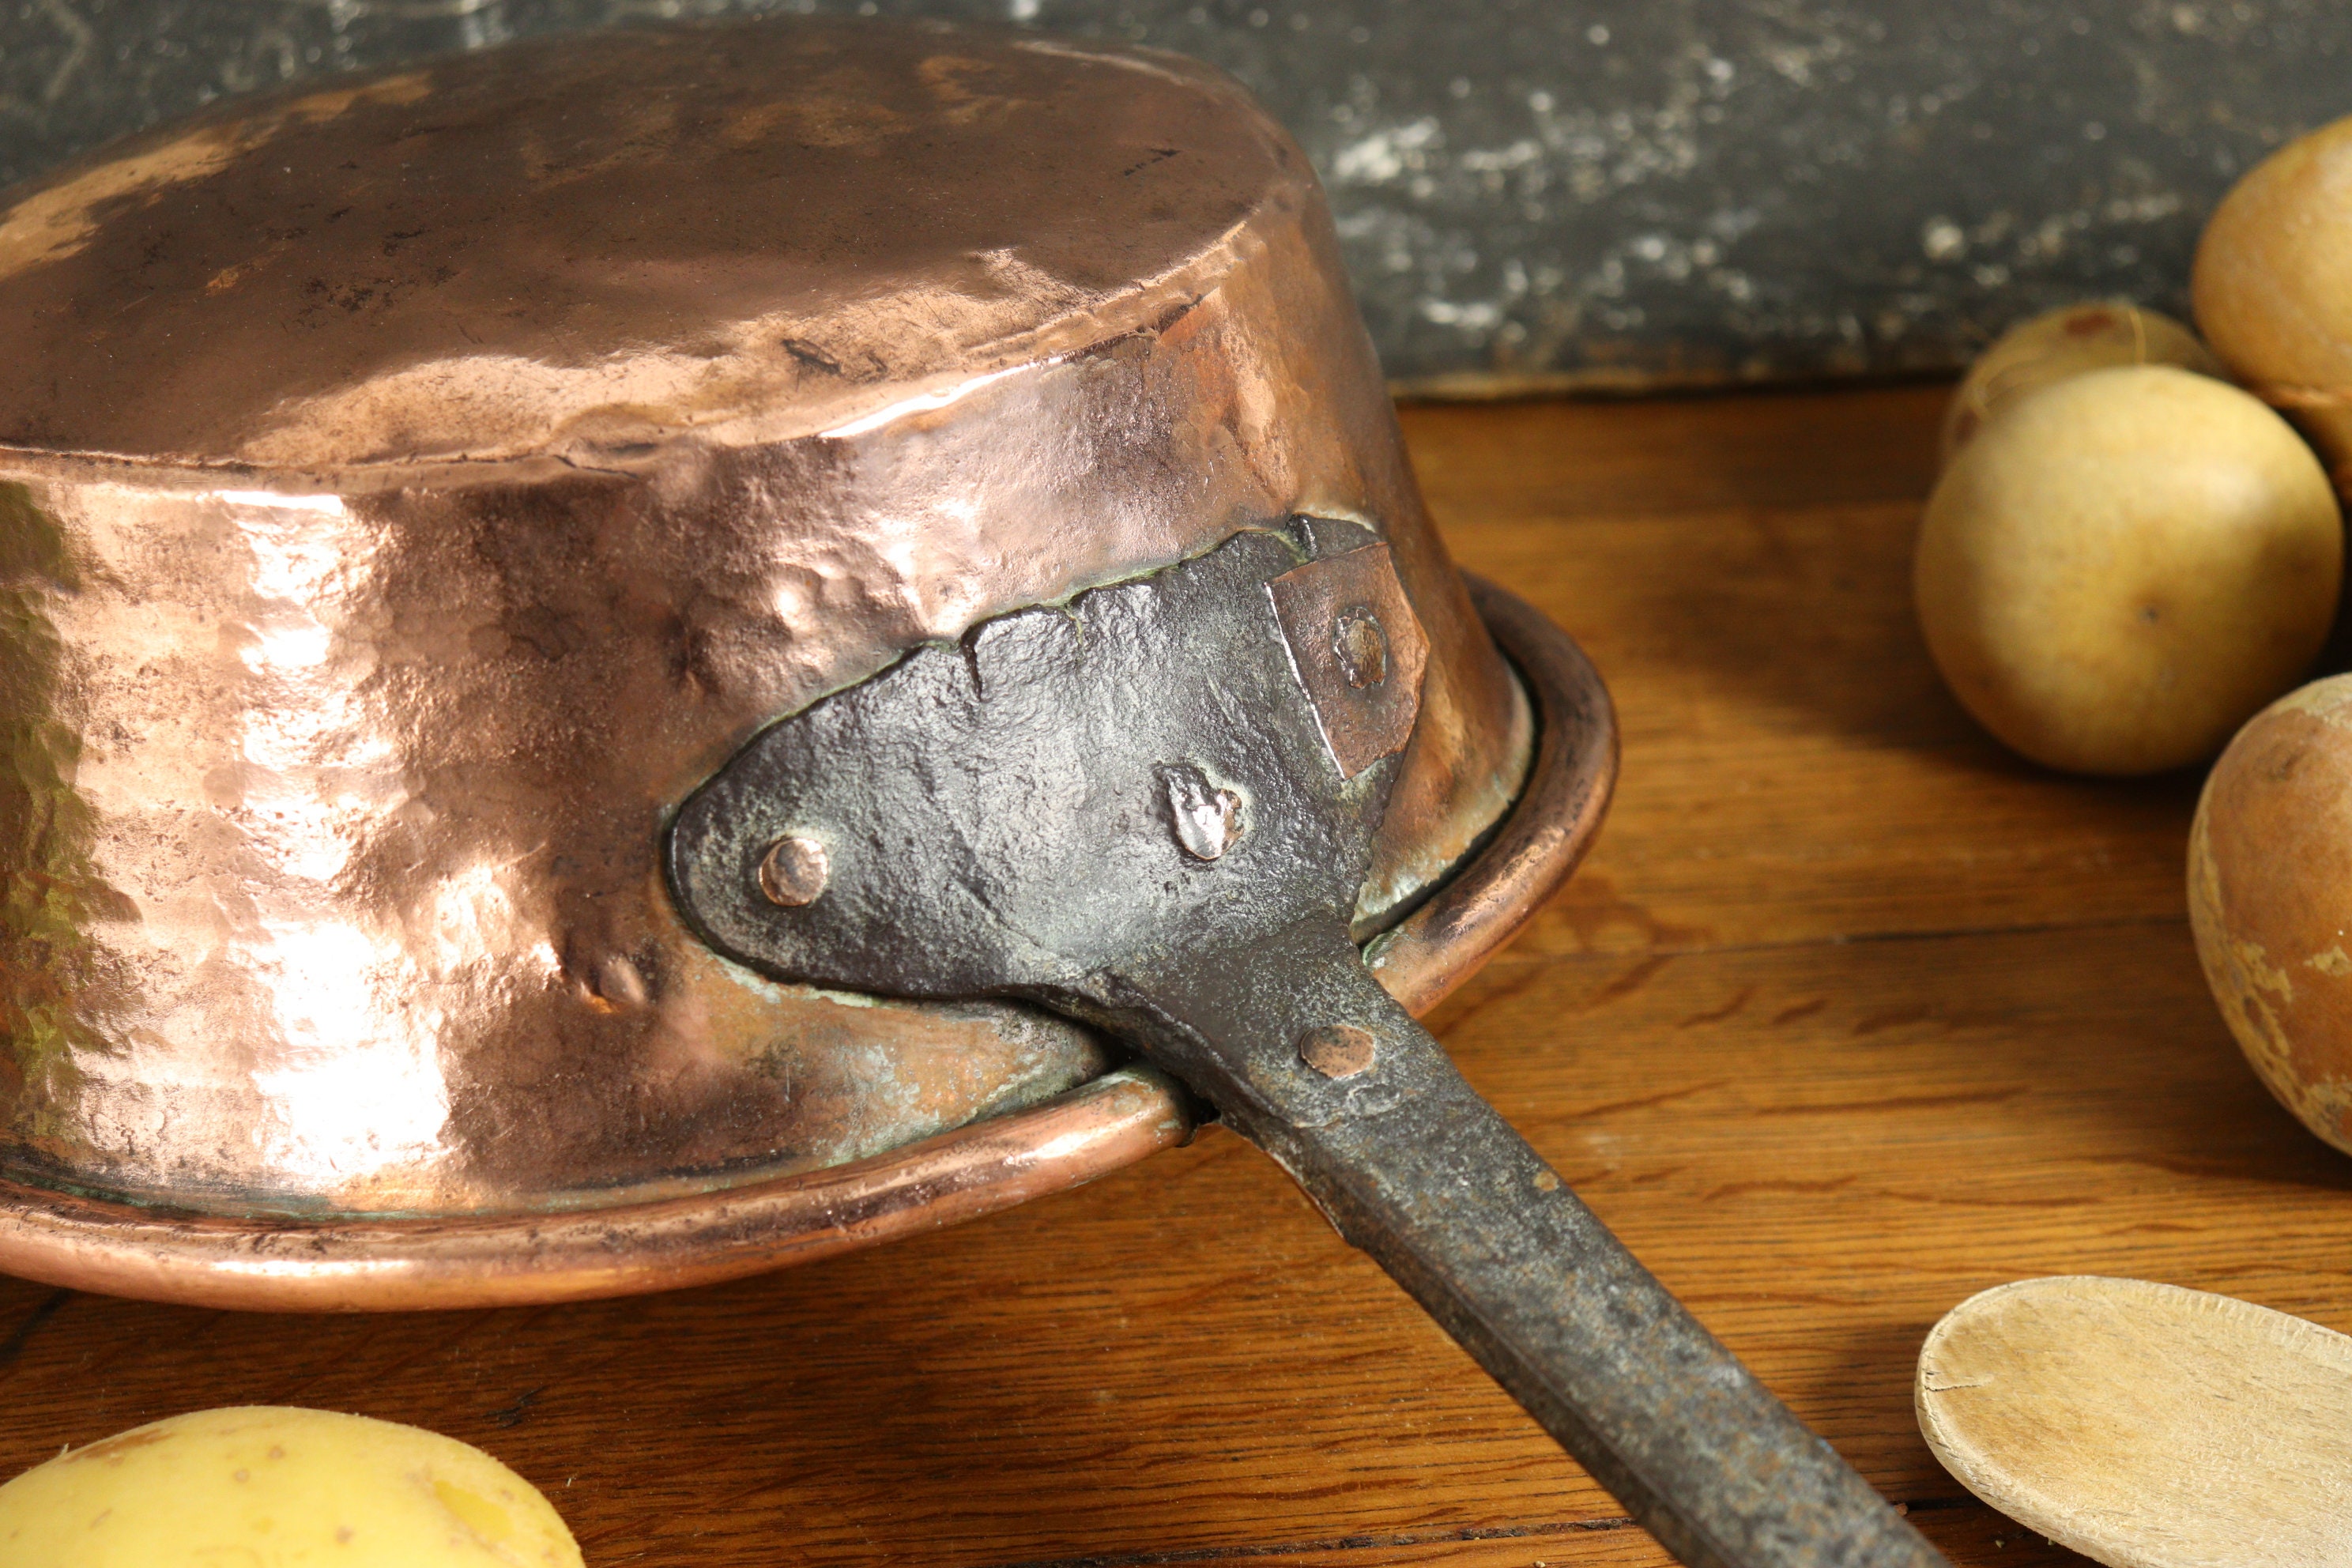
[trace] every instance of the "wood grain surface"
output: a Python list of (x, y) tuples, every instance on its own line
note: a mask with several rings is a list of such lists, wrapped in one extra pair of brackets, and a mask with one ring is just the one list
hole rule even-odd
[[(2182, 858), (2195, 779), (2124, 784), (2063, 780), (2006, 757), (1941, 691), (1909, 619), (1906, 565), (1943, 389), (1913, 388), (1641, 403), (1563, 403), (1408, 411), (1407, 430), (1438, 516), (1461, 562), (1534, 599), (1583, 642), (1614, 688), (1626, 741), (1618, 804), (1590, 866), (1534, 926), (1433, 1020), (1465, 1070), (1695, 1310), (1961, 1563), (2079, 1563), (1974, 1501), (1930, 1457), (1912, 1416), (1912, 1365), (1929, 1325), (1974, 1291), (2027, 1275), (2102, 1272), (2218, 1290), (2352, 1330), (2352, 1163), (2313, 1140), (2256, 1084), (2207, 996), (2185, 925)], [(298, 1402), (426, 1425), (486, 1447), (551, 1492), (596, 1565), (1407, 1565), (1656, 1564), (1665, 1556), (1253, 1150), (1215, 1131), (1085, 1189), (959, 1229), (761, 1279), (654, 1298), (541, 1310), (331, 1320), (251, 1317), (108, 1300), (0, 1281), (0, 1474), (154, 1416), (224, 1402)]]

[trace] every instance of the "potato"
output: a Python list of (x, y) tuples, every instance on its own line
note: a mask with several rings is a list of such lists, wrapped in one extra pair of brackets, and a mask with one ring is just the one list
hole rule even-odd
[(2309, 449), (2274, 413), (2237, 387), (2171, 367), (2135, 366), (2088, 372), (2021, 396), (1964, 448), (1931, 495), (1914, 558), (1916, 603), (1929, 650), (1959, 701), (1997, 737), (2024, 755), (2056, 768), (2106, 775), (2153, 773), (2209, 758), (2249, 715), (2294, 684), (2324, 645), (2337, 598), (2343, 548), (2339, 514), (2326, 477)]
[(347, 1568), (579, 1568), (583, 1560), (568, 1530), (544, 1497), (500, 1462), (461, 1442), (416, 1427), (310, 1409), (250, 1406), (200, 1411), (143, 1426), (47, 1461), (0, 1488), (0, 1563), (58, 1568), (288, 1568), (314, 1563)]
[(2352, 1153), (2352, 675), (2313, 682), (2266, 709), (2238, 733), (2207, 780), (2191, 835), (2189, 889), (2192, 928), (2206, 976), (2231, 1032), (2270, 1090), (2323, 1140)]
[(2025, 394), (2087, 371), (2140, 363), (2168, 364), (2214, 377), (2227, 377), (2221, 363), (2189, 328), (2168, 317), (2126, 301), (2102, 301), (2070, 306), (2039, 315), (2009, 329), (1976, 360), (1948, 406), (1941, 432), (1941, 462), (1947, 466), (1981, 426)]
[(2294, 140), (2255, 166), (2233, 187), (2209, 220), (2195, 255), (2191, 298), (2197, 322), (2214, 351), (2259, 396), (2287, 412), (2317, 446), (2341, 489), (2352, 484), (2352, 117)]

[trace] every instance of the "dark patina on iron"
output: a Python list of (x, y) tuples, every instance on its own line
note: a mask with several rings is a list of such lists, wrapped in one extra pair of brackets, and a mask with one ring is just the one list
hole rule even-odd
[[(714, 946), (768, 973), (804, 983), (907, 995), (1025, 997), (1108, 1028), (1181, 1078), (1287, 1169), (1350, 1242), (1370, 1253), (1685, 1563), (1734, 1568), (1941, 1563), (1944, 1560), (1671, 1297), (1454, 1069), (1440, 1047), (1374, 981), (1347, 930), (1417, 699), (1420, 631), (1380, 544), (1356, 525), (1298, 518), (1285, 529), (1247, 531), (1181, 566), (984, 623), (954, 645), (934, 644), (765, 731), (683, 805), (667, 839), (667, 868), (678, 902)], [(820, 846), (830, 874), (819, 894), (796, 904), (768, 892), (778, 845)]]

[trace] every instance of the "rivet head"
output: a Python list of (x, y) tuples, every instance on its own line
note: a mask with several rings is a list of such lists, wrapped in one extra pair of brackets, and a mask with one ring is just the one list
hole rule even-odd
[(803, 907), (814, 901), (824, 892), (829, 874), (829, 859), (824, 845), (805, 837), (787, 836), (772, 843), (759, 866), (758, 879), (762, 893), (772, 903), (787, 908)]
[(1334, 626), (1333, 649), (1342, 675), (1351, 689), (1360, 690), (1383, 684), (1387, 672), (1387, 643), (1377, 617), (1369, 607), (1358, 605), (1341, 611)]
[(1300, 1037), (1297, 1054), (1305, 1064), (1326, 1078), (1336, 1079), (1350, 1078), (1368, 1070), (1375, 1062), (1377, 1039), (1370, 1031), (1353, 1026), (1335, 1025), (1312, 1028)]
[(1167, 800), (1171, 826), (1181, 852), (1195, 860), (1211, 863), (1222, 858), (1241, 838), (1244, 829), (1241, 798), (1234, 790), (1216, 786), (1198, 768), (1189, 764), (1161, 766), (1159, 772)]

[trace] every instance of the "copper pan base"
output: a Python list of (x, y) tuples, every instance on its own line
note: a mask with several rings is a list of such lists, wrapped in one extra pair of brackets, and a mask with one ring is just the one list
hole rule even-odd
[[(232, 1219), (129, 1205), (0, 1181), (0, 1271), (72, 1289), (219, 1308), (286, 1311), (474, 1308), (608, 1297), (739, 1278), (958, 1223), (1083, 1184), (1189, 1138), (1193, 1125), (1183, 1095), (1169, 1079), (1146, 1066), (1117, 1070), (1038, 1108), (983, 1121), (856, 1163), (675, 1199), (563, 1213), (312, 1224), (282, 1217)], [(1479, 856), (1377, 947), (1372, 965), (1386, 987), (1415, 1013), (1426, 1013), (1503, 945), (1566, 880), (1595, 836), (1616, 776), (1617, 736), (1606, 688), (1575, 643), (1522, 600), (1473, 579), (1475, 605), (1528, 685), (1540, 732), (1527, 786), (1508, 816)]]

